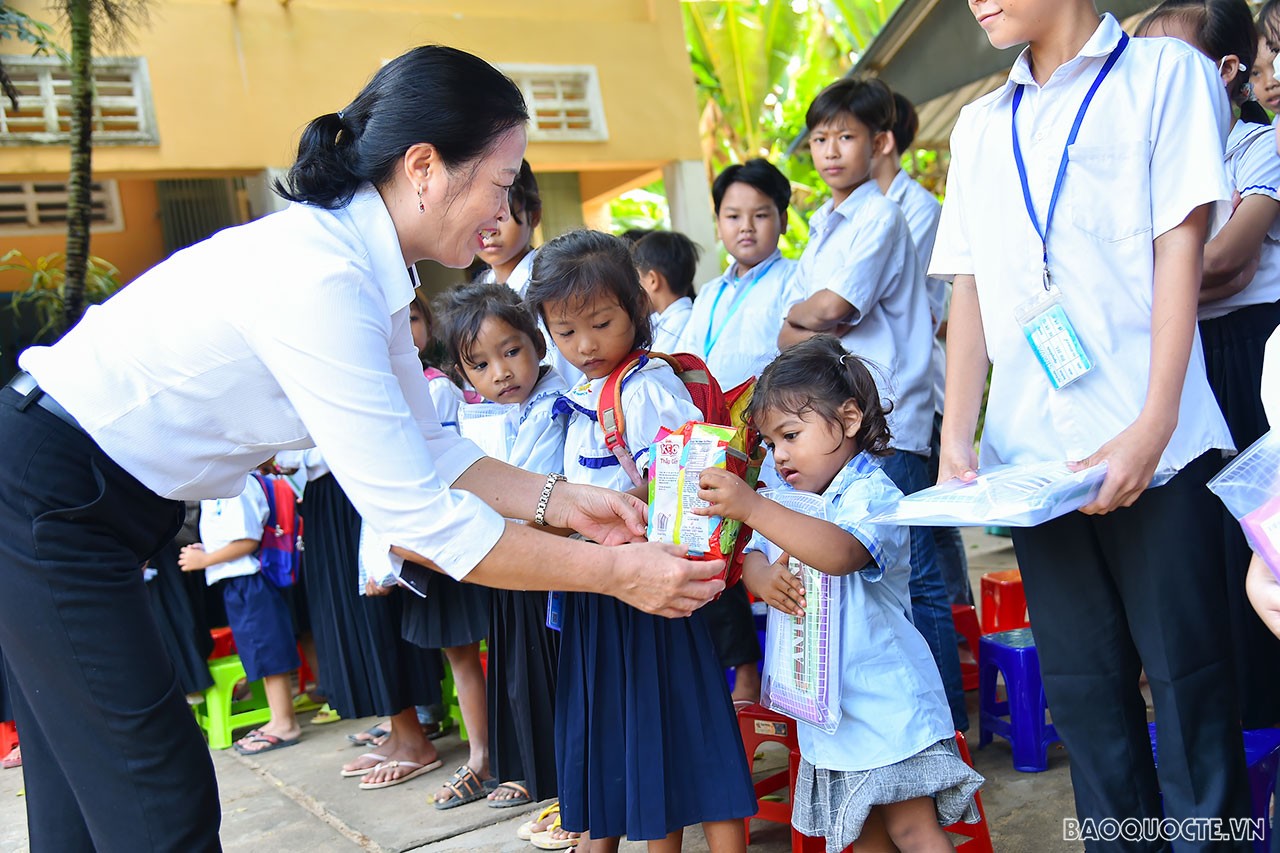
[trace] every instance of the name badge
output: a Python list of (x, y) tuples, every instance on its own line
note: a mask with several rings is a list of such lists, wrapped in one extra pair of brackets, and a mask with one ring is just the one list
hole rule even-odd
[(546, 627), (553, 630), (562, 631), (564, 610), (564, 592), (560, 591), (552, 591), (548, 593), (548, 598), (546, 614)]
[(1084, 349), (1062, 302), (1061, 293), (1055, 285), (1046, 289), (1038, 287), (1036, 295), (1019, 306), (1015, 315), (1029, 344), (1055, 390), (1065, 387), (1091, 371), (1094, 365)]

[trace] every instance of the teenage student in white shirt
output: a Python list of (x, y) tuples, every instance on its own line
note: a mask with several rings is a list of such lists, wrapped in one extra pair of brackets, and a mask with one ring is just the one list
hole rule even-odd
[(655, 231), (640, 239), (633, 247), (633, 254), (642, 287), (648, 296), (652, 312), (650, 317), (653, 330), (652, 351), (664, 353), (677, 352), (676, 346), (692, 312), (696, 269), (700, 253), (699, 248), (685, 235), (679, 232)]
[[(730, 256), (731, 264), (722, 276), (704, 284), (675, 350), (692, 353), (702, 358), (726, 391), (761, 373), (777, 354), (776, 334), (792, 300), (795, 262), (782, 256), (777, 244), (786, 227), (791, 188), (788, 178), (767, 160), (759, 158), (725, 168), (711, 186), (719, 238)], [(703, 610), (722, 666), (735, 669), (733, 700), (744, 703), (759, 701), (760, 685), (758, 663), (763, 656), (744, 584), (732, 587)]]
[(534, 233), (541, 223), (542, 203), (536, 177), (527, 161), (522, 161), (519, 174), (511, 186), (509, 200), (511, 215), (495, 229), (484, 236), (477, 258), (488, 264), (488, 268), (477, 274), (476, 281), (506, 284), (523, 298), (536, 252), (532, 245)]
[[(942, 207), (935, 197), (900, 167), (904, 153), (909, 150), (918, 129), (918, 116), (912, 103), (898, 92), (894, 94), (895, 118), (891, 133), (884, 136), (883, 145), (873, 153), (872, 171), (878, 185), (887, 198), (897, 204), (906, 218), (919, 262), (920, 275), (924, 275), (932, 252)], [(943, 280), (925, 276), (925, 285), (933, 327), (931, 375), (934, 391), (933, 427), (931, 433), (929, 460), (930, 480), (936, 479), (939, 437), (943, 406), (945, 371), (945, 353), (940, 335), (949, 296), (949, 284)], [(973, 599), (963, 542), (958, 527), (934, 527), (933, 534), (938, 561), (951, 603), (973, 605)]]
[[(806, 115), (810, 149), (817, 171), (832, 190), (832, 196), (810, 220), (810, 239), (796, 269), (797, 288), (806, 298), (790, 307), (779, 336), (780, 349), (824, 331), (839, 335), (845, 348), (870, 364), (882, 394), (893, 403), (888, 415), (893, 453), (881, 460), (886, 473), (906, 495), (929, 486), (927, 466), (934, 406), (931, 368), (933, 329), (922, 275), (907, 221), (898, 206), (884, 196), (872, 175), (872, 156), (891, 134), (895, 114), (891, 91), (880, 81), (845, 78), (827, 87), (814, 99)], [(933, 650), (947, 693), (956, 730), (965, 731), (968, 721), (951, 610), (930, 528), (918, 527), (911, 532), (913, 621)]]
[[(1275, 133), (1261, 107), (1247, 96), (1248, 69), (1255, 65), (1258, 35), (1246, 0), (1216, 0), (1208, 5), (1160, 4), (1143, 22), (1136, 35), (1177, 37), (1200, 50), (1218, 67), (1229, 97), (1241, 113), (1233, 119), (1224, 157), (1228, 178), (1239, 201), (1226, 224), (1206, 245), (1198, 315), (1207, 375), (1237, 448), (1245, 449), (1269, 429), (1260, 395), (1264, 347), (1280, 321), (1280, 172)], [(1245, 596), (1244, 580), (1252, 553), (1235, 518), (1223, 507), (1219, 515), (1225, 536), (1223, 557), (1242, 723), (1246, 729), (1267, 727), (1280, 722), (1280, 680), (1257, 678), (1257, 672), (1280, 671), (1280, 645), (1253, 612)]]
[[(1231, 109), (1213, 64), (1192, 47), (1173, 39), (1129, 39), (1109, 13), (1100, 19), (1091, 0), (1030, 0), (1016, 5), (984, 0), (970, 7), (994, 47), (1028, 43), (1004, 87), (964, 108), (952, 137), (947, 195), (929, 273), (953, 278), (940, 480), (974, 476), (973, 438), (990, 367), (990, 392), (980, 453), (984, 465), (1062, 460), (1078, 468), (1106, 462), (1108, 469), (1098, 498), (1082, 510), (1014, 534), (1050, 710), (1070, 754), (1078, 819), (1237, 818), (1249, 812), (1238, 710), (1232, 679), (1215, 498), (1203, 487), (1233, 443), (1205, 375), (1195, 316), (1205, 237), (1233, 194), (1221, 164)], [(1158, 772), (1153, 762), (1138, 679), (1145, 668), (1154, 702), (1160, 757)], [(1247, 850), (1248, 844), (1181, 839), (1177, 849)], [(1027, 335), (1039, 340), (1053, 372), (1043, 366)], [(1142, 850), (1167, 847), (1153, 838)]]
[(389, 535), (398, 554), (470, 582), (523, 589), (535, 582), (563, 590), (596, 589), (658, 614), (685, 615), (721, 591), (718, 563), (694, 563), (647, 542), (608, 549), (503, 521), (504, 516), (575, 529), (601, 543), (642, 539), (645, 513), (639, 501), (607, 490), (563, 483), (483, 458), (477, 447), (439, 427), (407, 322), (414, 283), (406, 268), (425, 258), (462, 269), (482, 247), (482, 237), (509, 216), (508, 193), (524, 155), (527, 112), (518, 88), (486, 62), (450, 47), (416, 48), (382, 67), (349, 107), (314, 120), (305, 130), (284, 191), (295, 205), (173, 255), (84, 319), (54, 346), (30, 349), (19, 358), (23, 371), (0, 394), (0, 633), (23, 734), (29, 831), (33, 850), (146, 849), (218, 850), (219, 805), (212, 764), (148, 612), (140, 565), (174, 535), (182, 521), (182, 499), (230, 497), (243, 490), (245, 474), (278, 451), (318, 445), (361, 516)]

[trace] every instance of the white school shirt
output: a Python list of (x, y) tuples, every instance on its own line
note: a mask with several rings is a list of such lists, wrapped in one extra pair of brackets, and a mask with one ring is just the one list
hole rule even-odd
[[(1135, 421), (1144, 402), (1149, 381), (1153, 279), (1153, 239), (1180, 224), (1195, 207), (1219, 201), (1225, 214), (1232, 191), (1221, 164), (1231, 111), (1213, 64), (1186, 43), (1170, 38), (1131, 39), (1112, 71), (1097, 90), (1072, 152), (1048, 244), (1051, 272), (1062, 293), (1065, 308), (1095, 368), (1073, 383), (1055, 392), (1014, 317), (1018, 307), (1042, 289), (1042, 243), (1026, 211), (1011, 145), (1011, 106), (1015, 84), (1026, 85), (1017, 121), (1033, 198), (1042, 223), (1069, 130), (1086, 93), (1123, 32), (1109, 13), (1077, 56), (1056, 70), (1042, 90), (1031, 76), (1027, 51), (1013, 64), (1008, 85), (963, 108), (953, 133), (947, 194), (929, 273), (936, 276), (975, 275), (992, 377), (980, 453), (983, 465), (1085, 458)], [(1201, 344), (1197, 332), (1188, 366), (1177, 427), (1162, 457), (1155, 482), (1161, 482), (1211, 448), (1232, 448), (1231, 437), (1206, 378)]]
[(723, 389), (728, 390), (759, 374), (778, 354), (777, 339), (788, 309), (804, 295), (795, 292), (795, 261), (784, 258), (776, 248), (773, 253), (744, 274), (738, 275), (739, 264), (735, 261), (723, 275), (703, 285), (675, 350), (697, 355), (705, 361)]
[[(899, 205), (907, 221), (917, 256), (921, 275), (925, 275), (932, 252), (941, 213), (941, 205), (937, 198), (904, 171), (899, 169), (885, 196)], [(925, 286), (933, 328), (931, 366), (935, 400), (935, 411), (941, 414), (945, 379), (945, 348), (936, 335), (945, 317), (949, 283), (942, 279), (925, 276)]]
[(882, 397), (894, 403), (888, 419), (894, 449), (928, 455), (934, 411), (931, 338), (933, 329), (924, 281), (906, 220), (898, 206), (884, 196), (873, 179), (856, 188), (838, 208), (829, 199), (810, 219), (810, 239), (796, 269), (797, 284), (806, 299), (823, 290), (830, 290), (854, 306), (852, 328), (840, 338), (846, 349), (867, 361)]
[[(505, 283), (523, 299), (531, 276), (533, 263), (538, 250), (533, 249), (525, 255), (513, 270)], [(496, 273), (491, 267), (480, 272), (477, 276), (476, 281), (489, 284), (496, 282)]]
[[(270, 510), (265, 491), (253, 475), (248, 475), (240, 496), (201, 501), (199, 532), (206, 553), (211, 553), (239, 540), (250, 539), (260, 543)], [(211, 586), (224, 579), (257, 574), (260, 570), (260, 563), (256, 552), (234, 560), (210, 566), (205, 571), (206, 585)]]
[(678, 342), (688, 322), (693, 309), (694, 300), (689, 297), (681, 297), (661, 312), (653, 312), (650, 316), (653, 334), (652, 351), (670, 354), (679, 351)]
[(1280, 428), (1280, 329), (1269, 337), (1265, 347), (1260, 389), (1260, 397), (1271, 429)]
[[(833, 612), (839, 623), (841, 720), (832, 735), (800, 720), (796, 733), (802, 756), (818, 768), (843, 771), (862, 771), (886, 766), (913, 756), (929, 746), (955, 734), (945, 690), (930, 648), (911, 620), (909, 581), (911, 573), (909, 528), (865, 523), (871, 515), (896, 503), (902, 496), (875, 458), (863, 452), (852, 459), (823, 493), (827, 519), (858, 539), (872, 556), (873, 564), (860, 571), (833, 579)], [(746, 549), (761, 551), (771, 563), (779, 558), (782, 550), (756, 532)]]
[(491, 549), (505, 529), (501, 517), (476, 497), (448, 486), (482, 456), (473, 444), (442, 428), (430, 401), (407, 318), (413, 289), (393, 223), (376, 189), (365, 184), (346, 207), (332, 211), (302, 204), (225, 231), (178, 253), (137, 279), (104, 305), (90, 307), (81, 323), (53, 346), (28, 349), (19, 361), (48, 393), (68, 410), (111, 458), (158, 495), (173, 499), (227, 498), (243, 492), (245, 474), (280, 450), (318, 446), (357, 510), (401, 545), (427, 557), (457, 578), (464, 577)]
[[(1238, 121), (1231, 129), (1227, 142), (1225, 164), (1229, 181), (1242, 199), (1255, 194), (1280, 201), (1280, 157), (1277, 153), (1275, 129), (1271, 126)], [(1200, 305), (1198, 313), (1200, 321), (1226, 315), (1240, 307), (1273, 303), (1280, 299), (1280, 217), (1276, 217), (1261, 244), (1258, 268), (1250, 282), (1242, 291), (1220, 300)]]
[(426, 374), (428, 383), (428, 392), (442, 426), (455, 433), (459, 433), (459, 425), (458, 412), (460, 407), (466, 403), (463, 392), (449, 377), (438, 372), (432, 374)]
[[(563, 473), (565, 436), (570, 413), (556, 405), (560, 397), (570, 389), (561, 376), (552, 369), (547, 370), (536, 383), (529, 397), (521, 403), (500, 405), (505, 412), (506, 444), (507, 449), (502, 458), (505, 462), (528, 471), (541, 474)], [(491, 407), (498, 404), (490, 402), (479, 404)]]
[[(653, 358), (623, 378), (621, 399), (626, 444), (642, 473), (646, 466), (648, 450), (662, 427), (674, 430), (691, 421), (703, 421), (703, 415), (696, 407), (683, 383), (663, 360)], [(564, 453), (564, 474), (570, 482), (589, 484), (625, 491), (635, 486), (614, 455), (605, 445), (604, 432), (597, 422), (599, 396), (607, 377), (579, 384), (563, 395), (557, 404), (556, 411), (569, 414)]]

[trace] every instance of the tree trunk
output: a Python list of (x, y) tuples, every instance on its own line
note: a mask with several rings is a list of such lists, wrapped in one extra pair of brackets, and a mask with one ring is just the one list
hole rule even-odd
[(71, 69), (70, 173), (68, 187), (67, 235), (64, 295), (64, 329), (70, 329), (78, 322), (84, 311), (85, 281), (90, 239), (93, 107), (94, 91), (92, 71), (92, 22), (90, 12), (90, 0), (65, 0), (70, 28), (71, 52)]

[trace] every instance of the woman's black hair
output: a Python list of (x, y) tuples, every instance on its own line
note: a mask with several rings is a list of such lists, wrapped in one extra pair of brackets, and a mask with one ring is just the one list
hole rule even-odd
[(842, 114), (851, 115), (868, 128), (872, 134), (892, 130), (895, 122), (895, 111), (893, 95), (888, 86), (878, 79), (845, 77), (827, 86), (817, 95), (809, 106), (805, 117), (806, 129), (811, 132), (815, 127), (837, 121)]
[(755, 158), (740, 164), (734, 164), (727, 167), (718, 175), (713, 183), (712, 192), (715, 214), (719, 214), (723, 199), (730, 186), (736, 183), (742, 183), (752, 187), (773, 201), (781, 217), (785, 222), (792, 192), (791, 184), (785, 175), (770, 162), (762, 158)]
[(546, 303), (562, 302), (571, 310), (583, 306), (597, 296), (605, 295), (614, 299), (627, 314), (635, 329), (634, 349), (647, 350), (652, 342), (649, 301), (641, 285), (628, 243), (622, 238), (594, 230), (575, 230), (559, 236), (545, 244), (536, 255), (524, 301), (531, 312), (549, 325), (554, 320), (546, 316)]
[(843, 429), (840, 409), (851, 398), (862, 412), (862, 421), (855, 439), (859, 450), (882, 456), (888, 454), (891, 435), (887, 420), (893, 404), (882, 400), (874, 378), (863, 360), (847, 351), (835, 336), (820, 334), (786, 349), (765, 368), (755, 386), (746, 415), (755, 422), (765, 410), (776, 410), (795, 415), (813, 412), (826, 421)]
[(421, 143), (433, 144), (445, 166), (452, 169), (475, 161), (508, 132), (528, 120), (527, 108), (519, 88), (494, 67), (474, 55), (449, 47), (432, 45), (415, 48), (384, 65), (345, 109), (316, 118), (303, 130), (296, 159), (285, 180), (272, 183), (276, 193), (288, 200), (334, 209), (347, 205), (362, 184), (384, 185), (410, 146)]
[(1228, 54), (1238, 57), (1241, 68), (1227, 90), (1232, 102), (1240, 106), (1241, 118), (1246, 121), (1265, 124), (1269, 122), (1260, 104), (1245, 98), (1245, 88), (1249, 78), (1249, 72), (1257, 60), (1258, 33), (1246, 0), (1163, 0), (1141, 23), (1135, 32), (1143, 34), (1158, 22), (1171, 19), (1180, 21), (1193, 34), (1194, 46), (1216, 63)]
[(492, 318), (502, 321), (529, 337), (540, 361), (546, 354), (546, 342), (533, 317), (525, 308), (517, 294), (505, 284), (489, 283), (475, 283), (445, 292), (436, 301), (440, 330), (448, 362), (460, 369), (472, 362), (471, 352), (485, 320)]
[(520, 171), (509, 192), (509, 204), (513, 220), (520, 225), (525, 225), (524, 217), (533, 218), (540, 217), (542, 210), (542, 202), (536, 177), (527, 161), (522, 160)]
[(655, 270), (665, 279), (669, 288), (678, 298), (694, 296), (694, 282), (700, 250), (686, 235), (678, 232), (655, 231), (640, 239), (633, 247), (633, 255), (637, 269), (642, 275)]
[(909, 99), (897, 92), (892, 92), (895, 110), (895, 118), (892, 128), (896, 148), (899, 154), (905, 154), (910, 148), (916, 136), (919, 126), (919, 119), (916, 109)]

